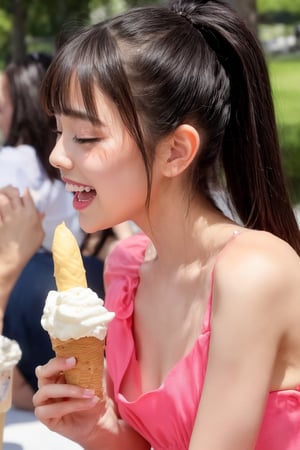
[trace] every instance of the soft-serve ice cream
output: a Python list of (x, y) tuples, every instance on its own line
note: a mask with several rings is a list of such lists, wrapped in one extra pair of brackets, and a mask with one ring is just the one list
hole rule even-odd
[(12, 340), (4, 336), (0, 335), (0, 371), (11, 370), (9, 369), (14, 368), (19, 361), (21, 357), (21, 350), (18, 343), (14, 340)]
[(95, 390), (96, 395), (103, 398), (103, 376), (105, 340), (108, 324), (114, 317), (114, 313), (108, 311), (104, 306), (103, 300), (98, 297), (96, 293), (87, 287), (82, 259), (77, 242), (69, 229), (62, 223), (56, 229), (52, 246), (55, 271), (55, 275), (58, 291), (50, 291), (47, 297), (41, 321), (43, 328), (48, 332), (51, 339), (53, 349), (57, 356), (67, 357), (74, 356), (77, 362), (75, 367), (65, 372), (66, 382)]
[(0, 449), (2, 450), (3, 446), (3, 433), (6, 413), (10, 409), (12, 401), (12, 388), (13, 370), (19, 361), (21, 357), (21, 350), (17, 342), (8, 338), (4, 336), (0, 335), (0, 436), (1, 434)]
[(51, 337), (59, 339), (63, 341), (70, 339), (79, 339), (82, 337), (94, 337), (100, 340), (104, 340), (106, 336), (107, 328), (108, 323), (113, 319), (114, 313), (108, 311), (104, 306), (103, 300), (99, 298), (95, 292), (88, 288), (75, 287), (65, 291), (60, 292), (56, 291), (50, 291), (47, 297), (41, 322), (44, 329), (47, 330)]

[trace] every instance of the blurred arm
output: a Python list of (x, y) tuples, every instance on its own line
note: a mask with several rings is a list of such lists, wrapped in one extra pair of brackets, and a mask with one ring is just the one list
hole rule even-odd
[(20, 197), (18, 189), (11, 186), (0, 189), (0, 332), (2, 329), (2, 323), (7, 301), (16, 281), (27, 262), (40, 247), (43, 240), (44, 234), (41, 222), (42, 218), (35, 206), (29, 191), (25, 191), (24, 196)]

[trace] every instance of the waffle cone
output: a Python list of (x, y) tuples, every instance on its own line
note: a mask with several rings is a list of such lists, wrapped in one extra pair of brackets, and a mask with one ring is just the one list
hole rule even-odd
[(3, 448), (3, 442), (5, 422), (6, 416), (6, 412), (1, 412), (0, 415), (0, 450), (4, 449)]
[(103, 383), (104, 361), (104, 353), (105, 341), (92, 337), (85, 337), (78, 339), (71, 339), (64, 341), (51, 337), (52, 347), (57, 357), (65, 357), (63, 358), (74, 356), (77, 362), (76, 366), (72, 369), (65, 371), (64, 375), (67, 383), (80, 386), (89, 389), (94, 389), (96, 394), (99, 398), (103, 398)]
[(56, 227), (53, 240), (52, 249), (54, 265), (54, 274), (58, 291), (62, 291), (77, 287), (87, 288), (87, 284), (84, 266), (80, 250), (76, 239), (70, 230), (66, 226), (64, 222)]

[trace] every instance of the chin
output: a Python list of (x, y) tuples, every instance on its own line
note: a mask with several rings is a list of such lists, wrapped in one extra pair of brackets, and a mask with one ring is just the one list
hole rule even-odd
[(90, 220), (85, 217), (82, 217), (80, 214), (79, 216), (79, 223), (81, 228), (85, 233), (90, 234), (100, 231), (110, 228), (110, 226), (105, 225), (98, 222), (93, 221), (95, 220)]

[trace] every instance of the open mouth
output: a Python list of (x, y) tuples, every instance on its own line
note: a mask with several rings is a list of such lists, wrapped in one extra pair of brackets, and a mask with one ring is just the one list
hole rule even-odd
[(68, 183), (66, 183), (66, 191), (71, 192), (75, 195), (74, 196), (78, 202), (90, 202), (96, 195), (96, 191), (91, 186), (87, 186)]

